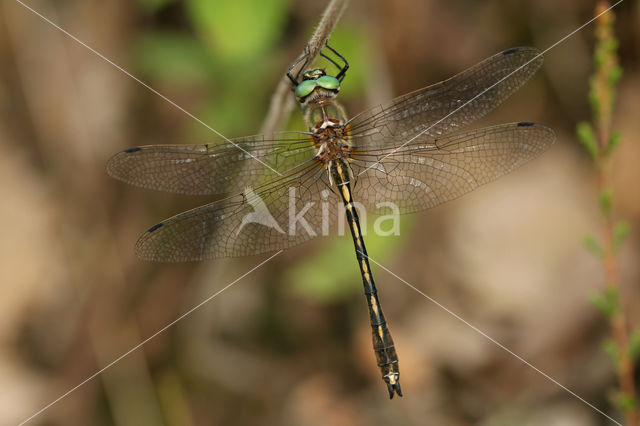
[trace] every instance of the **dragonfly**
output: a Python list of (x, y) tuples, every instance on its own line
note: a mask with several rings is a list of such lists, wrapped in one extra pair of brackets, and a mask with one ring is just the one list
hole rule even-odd
[[(375, 357), (390, 397), (402, 395), (398, 357), (380, 302), (363, 237), (358, 210), (380, 215), (388, 213), (391, 202), (400, 214), (419, 212), (457, 198), (513, 170), (542, 153), (555, 142), (555, 132), (548, 127), (530, 122), (517, 122), (470, 130), (463, 128), (493, 110), (531, 78), (542, 65), (542, 54), (533, 47), (518, 47), (505, 50), (448, 79), (409, 93), (367, 110), (348, 119), (344, 109), (336, 99), (349, 67), (347, 60), (327, 43), (320, 54), (335, 73), (328, 73), (324, 67), (305, 70), (310, 60), (308, 51), (298, 59), (286, 73), (308, 130), (257, 135), (198, 145), (148, 145), (125, 149), (108, 160), (107, 170), (110, 175), (124, 182), (145, 188), (183, 194), (223, 195), (227, 197), (176, 215), (152, 226), (136, 241), (135, 252), (140, 259), (162, 262), (179, 262), (254, 255), (291, 248), (335, 228), (339, 218), (348, 222), (362, 279), (370, 319)], [(339, 210), (343, 216), (327, 213)]]

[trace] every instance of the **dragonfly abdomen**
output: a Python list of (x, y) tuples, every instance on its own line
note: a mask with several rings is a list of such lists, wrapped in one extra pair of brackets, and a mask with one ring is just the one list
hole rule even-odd
[(394, 394), (402, 395), (399, 379), (398, 357), (395, 351), (394, 343), (390, 333), (380, 304), (368, 261), (368, 257), (362, 236), (358, 215), (351, 196), (350, 181), (352, 174), (347, 160), (340, 159), (332, 163), (330, 171), (333, 175), (333, 179), (343, 200), (345, 207), (346, 213), (356, 250), (356, 255), (360, 268), (362, 276), (365, 296), (367, 300), (372, 330), (373, 346), (378, 366), (387, 385), (390, 398), (393, 398)]

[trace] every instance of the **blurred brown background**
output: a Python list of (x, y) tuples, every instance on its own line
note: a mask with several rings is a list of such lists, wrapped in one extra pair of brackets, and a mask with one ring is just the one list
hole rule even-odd
[[(132, 252), (137, 235), (159, 220), (210, 200), (135, 189), (107, 177), (104, 165), (111, 154), (130, 146), (164, 143), (207, 143), (217, 139), (208, 130), (12, 0), (0, 4), (0, 374), (0, 424), (19, 423), (266, 258), (262, 256), (189, 264), (165, 265), (140, 262)], [(31, 421), (43, 425), (424, 425), (611, 425), (605, 418), (378, 267), (372, 267), (400, 359), (404, 398), (389, 401), (370, 347), (370, 329), (350, 237), (320, 239), (283, 253)], [(612, 366), (600, 346), (609, 333), (604, 319), (587, 300), (590, 293), (604, 285), (600, 264), (580, 243), (587, 233), (599, 233), (594, 168), (573, 134), (577, 122), (590, 119), (587, 91), (592, 65), (593, 25), (546, 53), (544, 66), (528, 84), (480, 124), (535, 120), (555, 128), (559, 141), (550, 151), (516, 172), (461, 199), (421, 214), (404, 217), (400, 239), (369, 238), (369, 254), (375, 259), (608, 414), (618, 417), (609, 400), (617, 384)], [(301, 50), (326, 5), (324, 1), (76, 0), (63, 2), (35, 0), (28, 4), (228, 137), (256, 133), (278, 79)], [(332, 44), (352, 62), (341, 96), (350, 114), (447, 77), (501, 50), (522, 44), (544, 49), (591, 18), (595, 4), (589, 1), (353, 1), (333, 35)], [(615, 125), (624, 139), (615, 159), (615, 215), (630, 222), (632, 233), (620, 256), (623, 290), (633, 326), (639, 325), (640, 243), (639, 92), (640, 8), (629, 0), (616, 9), (623, 71)], [(302, 128), (297, 110), (288, 127)]]

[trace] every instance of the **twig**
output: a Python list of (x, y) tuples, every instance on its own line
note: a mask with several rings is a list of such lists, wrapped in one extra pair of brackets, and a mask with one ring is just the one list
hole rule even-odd
[[(625, 310), (620, 292), (619, 271), (617, 252), (626, 231), (626, 226), (616, 223), (612, 214), (613, 199), (612, 168), (612, 154), (618, 145), (619, 137), (612, 131), (613, 109), (616, 91), (616, 85), (621, 75), (617, 57), (617, 42), (613, 33), (614, 14), (610, 12), (598, 18), (596, 30), (596, 44), (594, 58), (596, 69), (590, 81), (590, 97), (594, 124), (581, 123), (578, 128), (579, 139), (591, 156), (596, 168), (602, 218), (600, 245), (593, 239), (589, 239), (589, 245), (601, 259), (605, 280), (605, 291), (601, 294), (595, 295), (593, 302), (607, 316), (613, 338), (605, 347), (616, 366), (621, 392), (616, 402), (625, 417), (626, 426), (638, 426), (638, 415), (634, 380), (633, 351), (633, 342), (630, 341)], [(600, 1), (596, 8), (597, 13), (608, 8), (608, 2)]]
[[(261, 128), (261, 133), (269, 134), (282, 128), (285, 120), (291, 112), (294, 106), (294, 100), (291, 94), (291, 83), (284, 75), (276, 87), (270, 102), (270, 106)], [(320, 21), (313, 34), (307, 44), (309, 56), (308, 68), (317, 57), (337, 24), (348, 4), (350, 0), (331, 0), (326, 8)]]

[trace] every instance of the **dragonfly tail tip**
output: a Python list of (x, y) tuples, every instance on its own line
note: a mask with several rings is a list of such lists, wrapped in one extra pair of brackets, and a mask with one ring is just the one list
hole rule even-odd
[(392, 385), (393, 384), (387, 384), (390, 399), (393, 399), (395, 392), (399, 397), (403, 397), (402, 392), (399, 382), (397, 382)]

